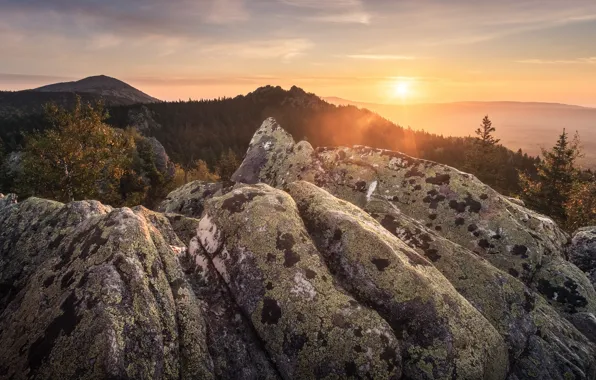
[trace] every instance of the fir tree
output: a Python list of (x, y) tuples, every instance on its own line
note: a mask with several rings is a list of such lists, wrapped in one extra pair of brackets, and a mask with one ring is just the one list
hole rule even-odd
[(506, 180), (505, 166), (500, 163), (508, 158), (502, 158), (497, 145), (500, 141), (493, 136), (496, 130), (487, 114), (483, 119), (481, 125), (475, 132), (474, 145), (469, 148), (466, 153), (466, 161), (464, 165), (464, 170), (468, 171), (475, 175), (482, 181), (491, 184), (498, 192), (505, 192), (507, 187)]
[(578, 172), (575, 166), (575, 162), (580, 155), (579, 138), (577, 134), (574, 139), (570, 140), (565, 128), (559, 137), (555, 146), (549, 150), (542, 149), (543, 158), (537, 166), (537, 175), (535, 179), (527, 175), (520, 176), (523, 193), (523, 198), (527, 205), (536, 210), (552, 217), (561, 224), (565, 224), (566, 218), (565, 205), (569, 200)]
[(481, 126), (474, 133), (478, 136), (477, 141), (484, 147), (490, 147), (494, 146), (500, 142), (500, 139), (495, 139), (492, 133), (496, 132), (496, 128), (492, 126), (492, 122), (487, 115), (483, 118)]

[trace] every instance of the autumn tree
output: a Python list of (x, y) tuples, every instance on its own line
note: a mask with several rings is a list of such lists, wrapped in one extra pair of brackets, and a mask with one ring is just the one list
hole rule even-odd
[(176, 164), (176, 174), (173, 183), (173, 187), (176, 188), (182, 186), (187, 183), (194, 181), (216, 182), (220, 179), (217, 173), (211, 171), (208, 166), (206, 162), (202, 160), (197, 160), (194, 165), (192, 169), (188, 170), (184, 170), (181, 165)]
[(537, 165), (537, 174), (536, 179), (521, 173), (520, 178), (523, 191), (522, 197), (528, 206), (540, 212), (550, 216), (562, 225), (566, 223), (566, 214), (565, 206), (570, 200), (573, 188), (577, 180), (578, 171), (575, 166), (576, 160), (581, 154), (578, 134), (571, 141), (568, 134), (564, 129), (553, 148), (549, 150), (542, 149), (543, 160)]
[(76, 103), (70, 111), (53, 104), (45, 106), (45, 114), (53, 127), (42, 133), (31, 133), (26, 136), (26, 146), (23, 153), (23, 173), (17, 182), (21, 193), (45, 197), (63, 201), (69, 201), (85, 199), (96, 199), (108, 203), (118, 203), (120, 180), (130, 166), (132, 153), (135, 148), (133, 138), (122, 131), (111, 128), (104, 122), (108, 116), (102, 105), (82, 104), (80, 97), (77, 97)]

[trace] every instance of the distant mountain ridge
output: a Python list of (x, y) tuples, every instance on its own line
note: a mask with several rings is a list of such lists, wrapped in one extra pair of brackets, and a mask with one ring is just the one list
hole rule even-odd
[[(508, 106), (531, 107), (554, 107), (574, 109), (596, 110), (596, 107), (590, 107), (563, 103), (549, 102), (535, 102), (513, 101), (503, 101), (463, 101), (447, 102), (425, 103), (416, 103), (406, 104), (404, 105), (409, 107), (432, 106), (454, 106), (458, 105), (467, 106), (480, 106), (484, 105), (493, 106)], [(322, 97), (322, 99), (332, 104), (339, 105), (370, 106), (389, 106), (402, 107), (402, 105), (395, 103), (378, 103), (359, 101), (354, 101), (339, 97)]]
[(53, 93), (60, 92), (91, 93), (110, 98), (118, 98), (130, 104), (139, 103), (151, 103), (160, 101), (122, 81), (105, 75), (98, 75), (85, 78), (79, 81), (67, 82), (52, 84), (37, 88), (32, 90), (38, 92), (51, 92)]

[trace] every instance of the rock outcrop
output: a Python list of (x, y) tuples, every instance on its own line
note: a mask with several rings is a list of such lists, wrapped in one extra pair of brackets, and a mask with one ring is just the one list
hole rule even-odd
[[(400, 231), (393, 227), (396, 214), (403, 214), (417, 221), (433, 233), (471, 251), (489, 261), (492, 265), (541, 293), (552, 305), (563, 313), (572, 314), (579, 311), (596, 312), (596, 292), (584, 274), (565, 259), (564, 250), (569, 238), (551, 219), (531, 211), (501, 195), (471, 175), (441, 164), (414, 158), (395, 152), (358, 146), (353, 148), (321, 148), (315, 152), (307, 142), (296, 143), (273, 119), (268, 119), (256, 133), (250, 144), (245, 160), (232, 179), (244, 183), (266, 183), (282, 189), (294, 181), (305, 180), (367, 211), (394, 234), (399, 235)], [(441, 255), (429, 247), (426, 253), (437, 258)]]
[(583, 228), (575, 232), (572, 241), (571, 245), (568, 250), (569, 252), (569, 258), (571, 262), (578, 266), (581, 270), (585, 272), (594, 287), (596, 288), (596, 226), (592, 227)]
[(271, 118), (256, 132), (243, 163), (234, 176), (235, 186), (194, 182), (172, 192), (155, 212), (141, 207), (116, 209), (91, 201), (64, 204), (33, 198), (17, 203), (13, 196), (0, 197), (0, 378), (239, 379), (365, 378), (386, 379), (596, 379), (596, 292), (583, 272), (591, 273), (582, 249), (589, 246), (580, 238), (567, 248), (568, 238), (552, 221), (500, 195), (470, 175), (445, 166), (396, 153), (361, 147), (314, 150), (307, 142), (297, 143)]

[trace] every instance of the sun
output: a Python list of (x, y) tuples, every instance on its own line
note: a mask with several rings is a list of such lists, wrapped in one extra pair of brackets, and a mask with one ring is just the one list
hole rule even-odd
[(408, 96), (410, 92), (410, 88), (409, 83), (399, 81), (401, 82), (396, 82), (394, 85), (394, 95), (402, 98), (402, 99), (407, 97)]

